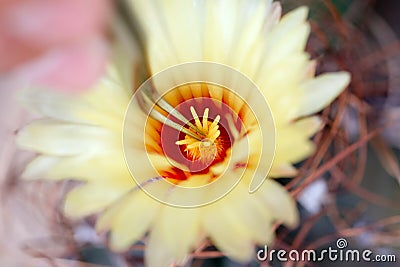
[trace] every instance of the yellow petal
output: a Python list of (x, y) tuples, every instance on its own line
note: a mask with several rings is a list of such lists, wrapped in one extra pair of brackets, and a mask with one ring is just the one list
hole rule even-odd
[(289, 56), (292, 56), (294, 52), (303, 52), (310, 30), (307, 23), (305, 23), (308, 12), (308, 9), (305, 7), (300, 7), (296, 9), (283, 16), (279, 24), (277, 24), (268, 36), (267, 46), (265, 49), (268, 53), (265, 59), (268, 65), (272, 66), (277, 63), (282, 59)]
[(304, 136), (310, 137), (314, 135), (317, 131), (319, 131), (322, 125), (322, 121), (320, 117), (316, 116), (312, 116), (310, 117), (304, 118), (293, 123), (293, 126), (299, 131), (306, 135)]
[[(155, 243), (163, 244), (169, 248), (171, 255), (177, 261), (182, 261), (188, 253), (189, 253), (194, 249), (200, 240), (201, 236), (200, 227), (200, 216), (199, 209), (189, 209), (165, 206), (162, 210), (153, 227), (152, 238)], [(161, 250), (165, 248), (160, 246), (157, 248)]]
[(257, 197), (264, 203), (266, 207), (277, 220), (281, 222), (290, 227), (296, 226), (298, 222), (298, 213), (295, 202), (285, 189), (275, 181), (271, 179), (266, 179), (264, 183), (254, 194)]
[(290, 164), (283, 164), (277, 165), (279, 164), (273, 164), (269, 173), (268, 176), (273, 178), (288, 177), (294, 177), (298, 172), (296, 168), (295, 168)]
[(228, 206), (224, 207), (220, 206), (214, 208), (208, 207), (203, 219), (204, 228), (215, 245), (229, 257), (240, 262), (248, 262), (253, 257), (254, 251), (254, 245), (249, 234), (249, 229), (240, 221), (238, 221), (240, 214), (235, 214), (230, 210)]
[(300, 110), (297, 117), (306, 116), (312, 114), (319, 111), (325, 107), (335, 99), (346, 87), (350, 81), (350, 74), (346, 72), (337, 72), (335, 73), (331, 73), (323, 74), (314, 79), (309, 81), (304, 84), (303, 88), (304, 94), (304, 98), (301, 104)]
[(28, 125), (20, 131), (18, 133), (16, 141), (18, 145), (24, 148), (52, 155), (65, 156), (88, 154), (103, 154), (120, 148), (120, 144), (118, 144), (118, 139), (107, 129), (100, 127), (79, 124), (65, 123), (51, 119), (41, 119), (43, 120), (38, 120)]
[(96, 229), (101, 230), (110, 227), (111, 229), (110, 245), (113, 250), (120, 251), (128, 249), (131, 244), (135, 243), (138, 239), (142, 238), (146, 231), (151, 227), (160, 207), (160, 203), (150, 197), (140, 189), (133, 192), (114, 207), (107, 211), (98, 222)]
[[(95, 125), (99, 125), (109, 127), (115, 130), (121, 130), (121, 120), (123, 117), (129, 101), (129, 91), (124, 89), (120, 85), (119, 81), (112, 81), (107, 78), (103, 78), (95, 87), (79, 95), (72, 95), (60, 92), (36, 89), (24, 90), (18, 97), (20, 102), (31, 111), (47, 117), (54, 118), (63, 121)], [(102, 99), (106, 99), (104, 102)]]
[(153, 231), (152, 231), (150, 235), (149, 240), (146, 244), (145, 257), (145, 265), (148, 267), (169, 267), (177, 260), (173, 257), (173, 253), (169, 250), (171, 250), (171, 247), (165, 246), (167, 245), (161, 242), (164, 241), (157, 238), (157, 233)]
[(204, 212), (203, 221), (205, 230), (218, 248), (229, 256), (238, 261), (243, 262), (249, 261), (253, 257), (254, 249), (254, 243), (268, 243), (273, 240), (273, 236), (271, 224), (275, 210), (271, 210), (265, 206), (265, 201), (256, 197), (248, 192), (248, 187), (244, 184), (239, 184), (229, 194), (219, 201), (208, 206), (204, 207)]
[(39, 156), (30, 162), (22, 175), (22, 178), (31, 180), (32, 179), (52, 179), (56, 180), (69, 178), (87, 181), (105, 181), (110, 180), (110, 177), (119, 177), (112, 182), (118, 184), (122, 183), (126, 186), (133, 186), (134, 182), (128, 170), (125, 165), (124, 160), (122, 155), (115, 154), (111, 157), (117, 160), (112, 160), (107, 156), (96, 156), (88, 157), (84, 155), (69, 157), (62, 157), (43, 155)]
[[(307, 65), (308, 55), (301, 53), (294, 55), (282, 59), (271, 67), (267, 66), (263, 66), (263, 75), (257, 78), (256, 82), (267, 101), (272, 112), (276, 126), (279, 126), (288, 122), (295, 118), (297, 115), (300, 104), (300, 100), (303, 96), (299, 83), (304, 79), (304, 69)], [(291, 68), (288, 70), (288, 65)]]
[(274, 233), (272, 229), (272, 225), (274, 218), (269, 209), (265, 207), (264, 203), (248, 191), (248, 186), (242, 183), (236, 186), (232, 193), (237, 195), (231, 197), (234, 197), (234, 201), (229, 201), (224, 205), (230, 205), (235, 214), (240, 214), (240, 218), (237, 220), (241, 220), (248, 228), (253, 241), (258, 244), (269, 244), (273, 241), (274, 237)]
[[(297, 123), (292, 123), (284, 127), (278, 127), (276, 130), (276, 148), (274, 160), (274, 164), (279, 165), (289, 163), (296, 163), (304, 159), (309, 156), (313, 153), (315, 148), (314, 143), (309, 140), (311, 134), (318, 126), (314, 125), (314, 120), (310, 119), (305, 122), (296, 124)], [(309, 129), (305, 129), (299, 128), (303, 124), (313, 124)]]
[(32, 112), (45, 116), (55, 118), (60, 120), (78, 123), (89, 123), (89, 121), (74, 115), (74, 111), (80, 110), (84, 112), (90, 112), (90, 106), (86, 102), (81, 99), (72, 97), (72, 96), (58, 92), (46, 90), (31, 89), (25, 90), (18, 95), (18, 99), (21, 103), (21, 104)]
[(126, 193), (130, 188), (113, 186), (98, 184), (88, 183), (72, 190), (72, 191), (68, 193), (64, 206), (64, 211), (67, 216), (74, 218), (78, 218), (92, 214), (100, 211), (122, 196), (125, 192)]

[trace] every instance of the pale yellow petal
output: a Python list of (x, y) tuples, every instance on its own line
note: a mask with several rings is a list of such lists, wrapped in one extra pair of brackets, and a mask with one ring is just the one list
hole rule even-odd
[[(122, 155), (114, 154), (109, 155), (105, 156), (96, 156), (88, 157), (84, 155), (69, 157), (61, 157), (45, 155), (39, 156), (30, 162), (22, 175), (22, 178), (27, 179), (52, 179), (57, 180), (69, 178), (87, 181), (100, 181), (104, 182), (108, 180), (112, 180), (113, 183), (119, 184), (123, 184), (127, 186), (133, 186), (134, 182), (128, 170), (125, 165), (124, 160)], [(116, 159), (111, 161), (110, 158)], [(119, 179), (112, 179), (117, 177)]]
[(302, 52), (297, 55), (289, 56), (281, 60), (272, 67), (265, 65), (263, 68), (262, 75), (255, 80), (261, 91), (265, 97), (272, 112), (274, 117), (274, 121), (277, 127), (284, 124), (296, 117), (301, 103), (299, 101), (303, 96), (299, 83), (304, 79), (304, 69), (307, 65), (308, 56)]
[(199, 10), (204, 4), (198, 2), (196, 6), (192, 1), (179, 1), (174, 0), (170, 1), (130, 1), (132, 7), (138, 21), (145, 30), (146, 36), (145, 36), (148, 46), (150, 64), (153, 74), (170, 66), (184, 62), (191, 61), (195, 58), (201, 58), (201, 47), (202, 43), (201, 36), (201, 23), (204, 18), (202, 17), (203, 13)]
[(266, 208), (263, 202), (248, 191), (248, 185), (242, 183), (237, 185), (231, 193), (235, 195), (232, 196), (232, 200), (227, 199), (227, 203), (224, 205), (229, 205), (235, 214), (239, 215), (238, 221), (240, 221), (249, 228), (249, 233), (254, 243), (261, 244), (270, 244), (274, 238), (274, 234), (272, 225), (274, 218), (274, 216), (268, 208)]
[(293, 125), (298, 131), (303, 133), (304, 134), (308, 137), (310, 137), (314, 135), (317, 131), (319, 131), (322, 126), (322, 122), (323, 123), (320, 117), (316, 116), (312, 116), (310, 117), (304, 118), (293, 123)]
[[(163, 244), (168, 247), (173, 257), (176, 261), (182, 261), (188, 253), (189, 254), (194, 249), (200, 240), (201, 236), (200, 225), (200, 209), (190, 209), (175, 207), (164, 206), (153, 227), (152, 239), (157, 243)], [(161, 246), (157, 249), (164, 249)]]
[(52, 155), (65, 156), (88, 154), (101, 154), (108, 153), (120, 147), (118, 142), (119, 138), (105, 128), (80, 124), (64, 123), (56, 120), (48, 119), (44, 119), (40, 120), (37, 120), (23, 128), (18, 133), (16, 141), (20, 147)]
[[(315, 150), (315, 146), (313, 142), (309, 140), (310, 136), (314, 133), (314, 130), (318, 127), (317, 122), (312, 119), (306, 121), (302, 123), (298, 122), (300, 124), (292, 123), (283, 127), (284, 126), (276, 128), (276, 147), (274, 160), (274, 164), (279, 165), (289, 163), (296, 163), (304, 159), (312, 154)], [(313, 124), (309, 129), (304, 129), (300, 128), (302, 124)]]
[(298, 173), (297, 169), (290, 164), (286, 164), (284, 163), (279, 165), (277, 164), (273, 164), (269, 173), (268, 176), (273, 178), (288, 177), (294, 177)]
[(107, 228), (111, 228), (110, 247), (116, 251), (122, 251), (128, 249), (130, 245), (134, 243), (138, 240), (143, 237), (147, 230), (153, 225), (153, 221), (157, 214), (160, 208), (160, 203), (150, 197), (140, 189), (130, 193), (130, 195), (106, 212), (98, 222), (96, 228), (99, 230)]
[(334, 73), (329, 73), (323, 74), (314, 79), (307, 82), (303, 85), (304, 97), (297, 117), (306, 116), (312, 114), (319, 111), (325, 107), (335, 99), (346, 87), (350, 81), (350, 74), (347, 72), (338, 72)]
[[(255, 73), (258, 64), (261, 60), (260, 49), (255, 49), (256, 45), (261, 41), (266, 33), (279, 17), (280, 12), (277, 4), (272, 4), (270, 0), (233, 1), (229, 0), (199, 2), (168, 0), (170, 1), (160, 0), (156, 1), (131, 1), (131, 6), (137, 17), (139, 23), (145, 30), (151, 67), (154, 74), (168, 67), (185, 62), (198, 61), (212, 61), (227, 64), (237, 68), (251, 75)], [(245, 58), (251, 58), (246, 62)], [(251, 60), (254, 64), (248, 64)]]
[(171, 251), (171, 247), (165, 246), (167, 245), (161, 242), (164, 240), (160, 240), (157, 236), (158, 232), (152, 231), (149, 238), (148, 242), (146, 243), (145, 258), (145, 265), (148, 267), (170, 267), (177, 260), (173, 256)]
[[(113, 81), (104, 77), (99, 83), (89, 90), (79, 95), (73, 95), (56, 91), (36, 89), (24, 90), (18, 97), (20, 102), (31, 111), (47, 117), (54, 118), (63, 121), (105, 126), (117, 130), (121, 128), (121, 118), (123, 118), (125, 110), (129, 101), (129, 91), (121, 87), (119, 81)], [(107, 100), (101, 100), (102, 98)]]
[(270, 16), (273, 8), (270, 1), (253, 1), (250, 3), (240, 3), (246, 6), (239, 6), (239, 11), (243, 12), (237, 16), (241, 18), (237, 22), (236, 29), (235, 31), (240, 33), (240, 37), (235, 39), (232, 44), (233, 48), (232, 51), (234, 51), (231, 56), (230, 65), (245, 72), (248, 76), (253, 77), (257, 70), (258, 64), (250, 64), (250, 62), (259, 62), (261, 58), (259, 57), (262, 50), (258, 44), (263, 44), (264, 35), (267, 35), (268, 31), (268, 24), (273, 24), (276, 17)]
[(278, 221), (282, 222), (289, 227), (293, 227), (297, 225), (298, 221), (298, 213), (295, 201), (293, 199), (285, 189), (275, 181), (271, 179), (266, 179), (264, 183), (254, 194), (257, 197), (265, 204), (265, 206)]
[[(235, 214), (230, 205), (216, 205), (218, 204), (207, 206), (205, 209), (204, 215), (202, 222), (205, 230), (215, 245), (228, 256), (237, 261), (242, 262), (247, 262), (253, 257), (254, 251), (254, 245), (250, 234), (250, 230), (240, 219), (241, 214)], [(221, 200), (225, 202), (225, 199)]]
[(116, 38), (114, 39), (111, 64), (107, 67), (107, 73), (110, 78), (115, 81), (121, 85), (121, 89), (125, 89), (127, 91), (133, 91), (138, 88), (135, 88), (141, 80), (145, 78), (140, 76), (143, 75), (144, 70), (140, 68), (143, 63), (143, 56), (140, 51), (138, 41), (134, 39), (125, 25), (116, 20), (113, 26), (115, 25), (114, 29), (115, 31)]
[(259, 51), (255, 46), (263, 39), (259, 37), (266, 34), (263, 27), (269, 20), (268, 13), (271, 6), (271, 1), (225, 1), (209, 2), (207, 6), (204, 49), (205, 53), (205, 60), (215, 61), (229, 65), (238, 69), (251, 76), (254, 73), (261, 58)]
[(33, 89), (30, 88), (29, 90), (24, 90), (18, 95), (18, 99), (25, 108), (34, 113), (41, 114), (39, 115), (55, 118), (60, 120), (78, 123), (88, 123), (90, 122), (75, 115), (75, 112), (81, 110), (84, 112), (90, 112), (90, 105), (81, 99), (75, 98), (72, 96), (64, 93), (53, 91)]
[(64, 211), (66, 215), (72, 218), (78, 218), (86, 216), (100, 211), (125, 194), (130, 188), (125, 187), (111, 186), (107, 185), (99, 184), (88, 183), (72, 190), (73, 191), (69, 192), (66, 198), (64, 206)]
[(305, 46), (310, 30), (308, 25), (305, 21), (309, 10), (305, 7), (301, 7), (294, 10), (283, 16), (279, 24), (277, 24), (268, 36), (267, 46), (264, 49), (268, 52), (266, 56), (266, 64), (270, 66), (274, 65), (284, 58), (292, 56), (296, 52), (303, 53)]
[[(270, 243), (273, 239), (272, 223), (275, 216), (275, 210), (271, 210), (265, 205), (265, 201), (248, 192), (248, 186), (244, 184), (240, 183), (226, 196), (219, 201), (208, 206), (204, 207), (204, 212), (203, 221), (205, 229), (216, 246), (230, 257), (238, 261), (244, 262), (250, 260), (253, 255), (254, 243), (262, 244)], [(274, 194), (274, 192), (269, 193)]]

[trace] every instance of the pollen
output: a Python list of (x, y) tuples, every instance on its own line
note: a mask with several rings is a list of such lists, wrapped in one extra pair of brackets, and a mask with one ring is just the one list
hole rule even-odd
[(219, 127), (220, 115), (216, 116), (214, 120), (212, 121), (209, 120), (209, 108), (205, 108), (202, 118), (199, 117), (196, 111), (191, 105), (190, 110), (194, 120), (195, 129), (189, 128), (193, 135), (185, 135), (184, 139), (178, 141), (174, 144), (185, 146), (184, 152), (186, 152), (188, 158), (194, 161), (199, 160), (204, 163), (209, 164), (214, 161), (215, 158), (219, 156), (219, 152), (221, 149), (221, 145), (218, 139), (221, 133)]

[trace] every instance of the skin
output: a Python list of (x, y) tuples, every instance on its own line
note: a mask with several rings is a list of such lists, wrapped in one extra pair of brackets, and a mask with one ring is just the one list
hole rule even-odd
[(39, 85), (66, 91), (80, 91), (91, 86), (103, 71), (108, 52), (106, 32), (112, 9), (112, 0), (0, 0), (0, 77), (19, 80), (29, 84)]

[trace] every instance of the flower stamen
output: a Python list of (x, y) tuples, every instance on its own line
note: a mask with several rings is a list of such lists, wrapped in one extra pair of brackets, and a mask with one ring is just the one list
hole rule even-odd
[(186, 146), (184, 150), (189, 158), (193, 161), (200, 160), (204, 163), (210, 164), (217, 156), (218, 152), (218, 144), (217, 140), (221, 133), (219, 129), (219, 124), (220, 118), (219, 114), (211, 123), (209, 120), (209, 108), (205, 108), (203, 115), (201, 120), (193, 106), (191, 106), (190, 109), (196, 128), (200, 131), (191, 131), (197, 138), (186, 134), (184, 139), (178, 141), (174, 144), (180, 145), (184, 145)]

